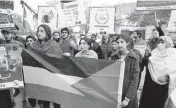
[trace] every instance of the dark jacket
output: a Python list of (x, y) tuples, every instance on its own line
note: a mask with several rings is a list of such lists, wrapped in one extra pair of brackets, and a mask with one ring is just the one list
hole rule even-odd
[(107, 56), (110, 51), (112, 51), (112, 45), (110, 41), (106, 42), (108, 43), (102, 42), (101, 48), (102, 52), (102, 58), (108, 60), (108, 57)]
[[(125, 67), (124, 78), (123, 85), (122, 100), (123, 101), (126, 96), (129, 100), (130, 98), (130, 102), (129, 105), (125, 108), (138, 108), (137, 90), (138, 83), (139, 73), (139, 57), (131, 50), (128, 54), (125, 59)], [(115, 54), (111, 56), (112, 60), (117, 60), (119, 59), (119, 55), (117, 54)]]
[(97, 53), (98, 57), (98, 59), (104, 59), (104, 57), (100, 46), (99, 43), (95, 42), (92, 42), (91, 45), (91, 49)]

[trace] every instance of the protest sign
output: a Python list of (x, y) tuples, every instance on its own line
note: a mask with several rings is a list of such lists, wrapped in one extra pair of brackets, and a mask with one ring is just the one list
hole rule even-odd
[(61, 19), (60, 23), (61, 27), (70, 27), (77, 26), (82, 24), (86, 24), (86, 20), (85, 11), (83, 4), (83, 2), (79, 0), (77, 1), (76, 1), (68, 3), (64, 3), (63, 7), (64, 8), (60, 10), (62, 11), (61, 13), (63, 14), (62, 19), (60, 16), (60, 21)]
[(147, 46), (145, 45), (134, 45), (134, 48), (140, 52), (143, 57), (145, 53), (145, 51), (147, 48)]
[(49, 26), (54, 29), (57, 28), (57, 11), (55, 7), (47, 6), (39, 6), (38, 9), (38, 25), (45, 24)]
[(10, 27), (14, 27), (14, 25), (12, 17), (11, 10), (5, 9), (0, 9), (0, 28)]
[(22, 68), (22, 64), (21, 53), (19, 47), (19, 45), (12, 44), (10, 45), (1, 45), (0, 48), (0, 90), (2, 90), (12, 88), (19, 88), (24, 87), (23, 79)]
[(88, 10), (90, 10), (89, 23), (89, 33), (95, 33), (103, 31), (105, 31), (109, 33), (114, 33), (115, 29), (114, 29), (115, 13), (115, 8), (113, 7), (92, 7)]
[(138, 0), (137, 2), (137, 6), (136, 10), (171, 10), (176, 9), (176, 1), (174, 0)]

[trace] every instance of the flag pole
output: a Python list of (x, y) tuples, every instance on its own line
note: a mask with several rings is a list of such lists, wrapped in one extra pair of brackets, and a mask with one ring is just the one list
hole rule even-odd
[(123, 60), (118, 60), (117, 63), (120, 64), (120, 69), (119, 80), (118, 84), (119, 82), (118, 86), (119, 84), (118, 88), (117, 99), (117, 108), (122, 108), (120, 106), (122, 102), (122, 97), (123, 83), (124, 77), (125, 65), (125, 61)]

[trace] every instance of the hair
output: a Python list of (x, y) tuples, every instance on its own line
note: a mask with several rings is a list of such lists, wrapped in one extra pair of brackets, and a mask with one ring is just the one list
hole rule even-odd
[(55, 33), (58, 33), (60, 35), (62, 34), (58, 31), (54, 31), (53, 33), (53, 37)]
[(129, 36), (122, 34), (118, 35), (118, 37), (116, 39), (116, 41), (120, 39), (121, 38), (122, 39), (127, 43), (129, 43), (127, 47), (127, 49), (131, 49), (134, 48), (134, 44), (133, 39)]
[(68, 28), (65, 28), (61, 29), (61, 34), (63, 31), (67, 31), (68, 35), (70, 34), (69, 31), (69, 29)]
[(137, 33), (137, 36), (138, 34), (141, 39), (142, 34), (143, 33), (139, 30), (137, 30), (133, 31)]
[(43, 27), (45, 31), (46, 35), (45, 41), (47, 41), (51, 39), (51, 29), (48, 25), (44, 24), (42, 24), (38, 26), (37, 31), (37, 35), (38, 33), (38, 31), (39, 27)]
[(36, 37), (32, 35), (28, 35), (26, 38), (26, 41), (30, 38), (34, 40), (35, 41), (38, 39), (34, 38)]
[(164, 21), (160, 21), (162, 22), (159, 22), (159, 27), (160, 27), (165, 24), (168, 25), (168, 23)]
[(117, 40), (115, 39), (113, 39), (111, 43), (115, 42), (116, 44), (117, 42)]
[(83, 39), (91, 48), (91, 42), (89, 38), (82, 38), (79, 42), (79, 46), (81, 42)]

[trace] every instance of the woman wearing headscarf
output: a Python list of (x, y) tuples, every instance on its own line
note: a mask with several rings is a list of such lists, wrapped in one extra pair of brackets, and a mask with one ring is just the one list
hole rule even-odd
[(52, 40), (51, 39), (51, 30), (49, 26), (44, 24), (43, 24), (39, 26), (37, 30), (37, 36), (38, 40), (33, 43), (31, 47), (33, 47), (31, 48), (40, 52), (42, 52), (49, 56), (54, 57), (56, 57), (61, 58), (62, 56), (62, 51), (59, 45), (56, 41)]
[(131, 46), (132, 44), (133, 46), (133, 40), (129, 36), (121, 35), (117, 38), (117, 50), (111, 54), (111, 59), (114, 60), (124, 60), (125, 62), (125, 67), (124, 76), (123, 85), (122, 98), (122, 102), (121, 107), (124, 108), (138, 108), (137, 90), (139, 74), (139, 58), (133, 50), (130, 50)]
[(166, 36), (161, 36), (158, 40), (157, 44), (158, 43), (156, 48), (151, 52), (151, 56), (148, 59), (148, 70), (150, 74), (150, 78), (149, 76), (148, 79), (144, 79), (148, 82), (143, 84), (145, 85), (144, 86), (139, 108), (164, 108), (165, 103), (169, 93), (171, 92), (174, 84), (173, 83), (172, 79), (174, 80), (174, 78), (172, 78), (175, 74), (176, 70), (175, 64), (176, 62), (176, 49), (172, 48), (173, 44), (173, 42), (170, 37)]
[[(49, 56), (51, 57), (55, 57), (60, 58), (62, 57), (62, 51), (59, 45), (56, 41), (52, 40), (51, 39), (51, 30), (49, 26), (44, 24), (43, 24), (39, 26), (37, 30), (37, 36), (38, 40), (33, 43), (31, 47), (34, 50), (44, 53)], [(50, 104), (50, 102), (48, 101), (40, 101), (42, 100), (38, 101), (38, 103), (41, 105), (39, 106), (44, 106), (41, 108), (49, 108)], [(54, 104), (54, 106), (59, 106), (59, 108), (60, 108), (60, 105), (58, 104)]]
[(91, 58), (98, 59), (98, 56), (96, 52), (90, 49), (91, 45), (91, 43), (90, 39), (86, 38), (84, 38), (80, 40), (79, 45), (81, 51), (76, 54), (75, 57), (82, 57)]

